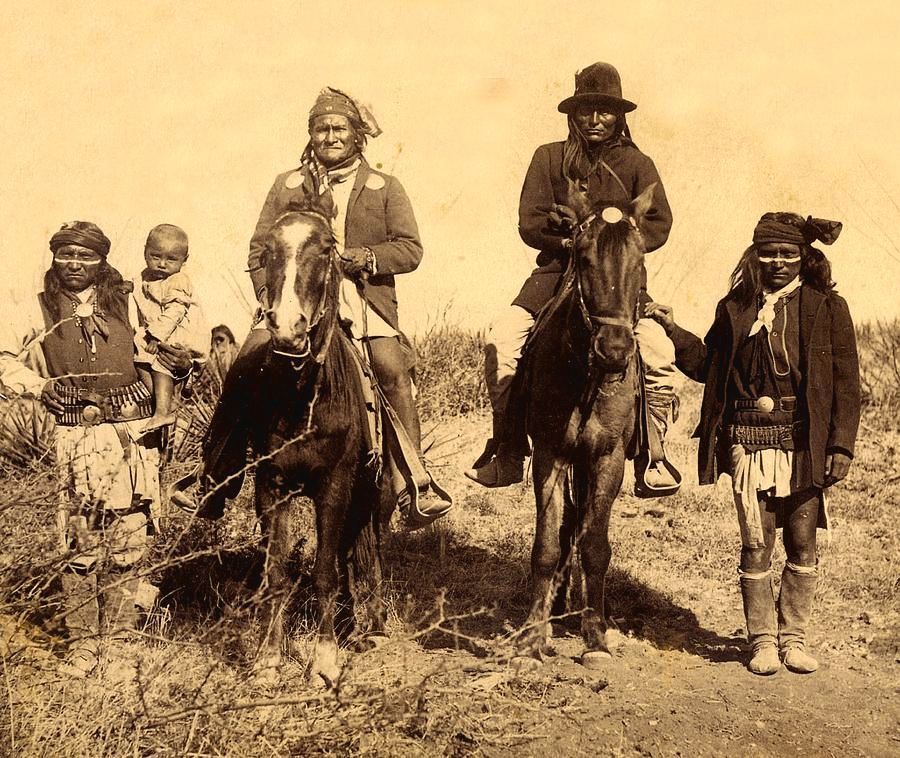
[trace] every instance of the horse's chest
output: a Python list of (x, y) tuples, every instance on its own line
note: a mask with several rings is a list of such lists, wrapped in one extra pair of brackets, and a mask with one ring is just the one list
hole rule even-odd
[(580, 444), (586, 449), (597, 455), (605, 455), (610, 453), (622, 439), (622, 424), (612, 425), (593, 414), (585, 425), (580, 438)]

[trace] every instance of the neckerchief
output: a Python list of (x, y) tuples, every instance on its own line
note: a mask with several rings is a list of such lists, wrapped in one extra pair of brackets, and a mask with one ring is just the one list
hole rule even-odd
[(318, 195), (322, 195), (329, 191), (332, 185), (341, 183), (347, 180), (358, 170), (360, 163), (358, 155), (350, 163), (346, 165), (328, 169), (319, 162), (317, 158), (313, 157), (309, 164), (309, 170), (315, 182)]
[(789, 283), (780, 289), (770, 293), (765, 293), (762, 304), (758, 311), (757, 317), (750, 328), (749, 336), (753, 336), (763, 328), (770, 332), (772, 327), (776, 313), (775, 307), (779, 300), (791, 294), (801, 286), (802, 283), (798, 275)]

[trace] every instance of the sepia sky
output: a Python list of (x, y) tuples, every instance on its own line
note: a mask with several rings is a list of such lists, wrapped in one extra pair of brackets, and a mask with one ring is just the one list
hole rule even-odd
[(573, 91), (573, 72), (599, 59), (614, 63), (621, 73), (625, 97), (639, 104), (629, 119), (635, 141), (657, 163), (676, 218), (668, 245), (648, 258), (651, 295), (674, 305), (680, 322), (702, 332), (762, 211), (790, 210), (844, 221), (844, 234), (828, 251), (839, 286), (857, 321), (900, 316), (900, 51), (900, 5), (893, 2), (589, 2), (455, 2), (379, 0), (322, 3), (256, 2), (6, 3), (0, 10), (0, 153), (4, 315), (12, 319), (22, 298), (36, 290), (49, 260), (47, 240), (63, 221), (95, 220), (113, 241), (111, 261), (127, 275), (139, 272), (146, 232), (160, 221), (181, 225), (191, 237), (189, 269), (211, 324), (226, 321), (240, 337), (249, 324), (246, 246), (274, 175), (295, 166), (306, 141), (306, 114), (324, 84), (344, 89), (370, 104), (384, 132), (367, 147), (369, 161), (400, 178), (413, 202), (426, 252), (421, 268), (398, 281), (402, 327), (417, 333), (443, 318), (476, 329), (513, 298), (535, 259), (516, 234), (517, 202), (526, 167), (537, 145), (565, 138), (566, 124), (556, 105)]

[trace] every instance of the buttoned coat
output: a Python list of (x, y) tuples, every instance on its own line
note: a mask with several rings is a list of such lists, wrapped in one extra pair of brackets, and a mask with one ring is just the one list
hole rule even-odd
[[(363, 282), (363, 293), (368, 303), (386, 322), (399, 331), (395, 275), (413, 272), (422, 260), (423, 250), (411, 204), (400, 182), (392, 176), (372, 169), (362, 157), (349, 198), (345, 221), (345, 247), (369, 247), (375, 255), (377, 273)], [(275, 221), (288, 210), (303, 207), (305, 198), (313, 183), (306, 167), (278, 174), (266, 198), (250, 243), (248, 268), (258, 298), (265, 284), (265, 271), (262, 259), (267, 235)]]
[[(800, 289), (800, 374), (799, 400), (808, 412), (808, 442), (811, 484), (820, 488), (825, 484), (825, 455), (833, 450), (853, 456), (860, 415), (860, 389), (858, 356), (854, 328), (846, 301), (834, 291), (823, 292), (804, 284)], [(729, 473), (727, 441), (723, 433), (727, 389), (738, 345), (736, 336), (748, 330), (755, 314), (742, 307), (732, 293), (718, 303), (714, 322), (704, 340), (676, 325), (670, 335), (676, 349), (676, 365), (689, 377), (705, 384), (699, 424), (693, 436), (699, 437), (698, 472), (700, 484), (713, 484), (720, 473)]]

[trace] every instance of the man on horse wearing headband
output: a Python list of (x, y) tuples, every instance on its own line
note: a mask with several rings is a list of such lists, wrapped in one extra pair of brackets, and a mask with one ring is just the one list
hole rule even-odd
[[(485, 344), (485, 376), (493, 411), (493, 435), (467, 477), (487, 487), (500, 487), (522, 481), (525, 452), (510, 431), (516, 412), (508, 407), (512, 382), (525, 341), (535, 322), (535, 316), (552, 297), (567, 266), (572, 241), (571, 234), (578, 220), (566, 205), (569, 181), (586, 186), (588, 199), (595, 210), (611, 205), (623, 210), (645, 190), (653, 185), (652, 205), (644, 216), (641, 231), (648, 254), (665, 245), (673, 220), (662, 183), (652, 160), (641, 152), (632, 141), (624, 115), (638, 106), (623, 98), (619, 73), (608, 63), (595, 63), (575, 75), (575, 93), (561, 102), (557, 109), (567, 116), (569, 134), (566, 140), (541, 146), (535, 152), (525, 178), (519, 205), (519, 232), (524, 242), (539, 251), (536, 267), (512, 304), (491, 324)], [(636, 461), (636, 493), (650, 497), (675, 493), (682, 477), (665, 457), (664, 442), (669, 412), (675, 401), (674, 348), (661, 328), (652, 319), (640, 318), (634, 332), (641, 353), (649, 418), (648, 428), (649, 448), (641, 465)], [(647, 302), (645, 272), (640, 307)]]
[[(370, 110), (340, 90), (325, 87), (316, 100), (308, 116), (309, 141), (302, 154), (299, 167), (278, 175), (266, 198), (249, 246), (248, 269), (262, 312), (268, 308), (264, 256), (267, 235), (275, 221), (287, 211), (323, 206), (330, 218), (345, 277), (341, 290), (340, 320), (356, 339), (366, 341), (376, 379), (419, 458), (418, 486), (424, 490), (428, 487), (421, 450), (421, 434), (410, 372), (415, 360), (412, 349), (400, 330), (394, 276), (414, 271), (424, 255), (412, 207), (402, 186), (396, 178), (371, 168), (363, 155), (367, 139), (382, 133)], [(253, 404), (270, 339), (264, 319), (257, 321), (230, 370), (204, 444), (204, 471), (200, 486), (207, 499), (198, 511), (199, 516), (217, 518), (222, 515), (226, 497), (235, 497), (241, 484)]]

